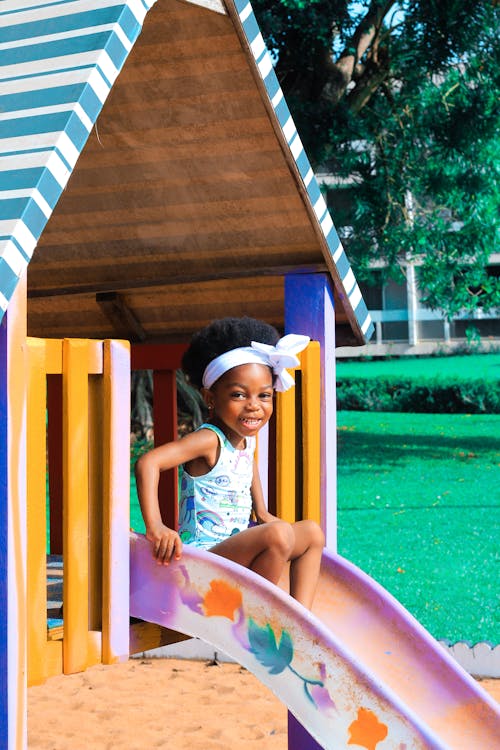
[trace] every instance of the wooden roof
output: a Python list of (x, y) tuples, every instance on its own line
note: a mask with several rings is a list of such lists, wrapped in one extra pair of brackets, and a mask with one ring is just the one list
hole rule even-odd
[(252, 12), (247, 3), (227, 1), (227, 9), (217, 0), (201, 2), (159, 0), (145, 17), (142, 29), (114, 83), (67, 184), (38, 240), (28, 271), (28, 330), (30, 335), (100, 337), (122, 336), (145, 342), (180, 341), (216, 316), (249, 314), (283, 327), (284, 277), (287, 273), (329, 272), (335, 289), (337, 344), (362, 343), (371, 335), (371, 322), (284, 101)]

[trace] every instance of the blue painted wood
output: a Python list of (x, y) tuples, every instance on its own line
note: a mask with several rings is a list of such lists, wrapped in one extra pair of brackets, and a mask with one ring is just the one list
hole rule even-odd
[[(327, 274), (291, 274), (285, 277), (285, 333), (295, 333), (308, 335), (314, 340), (319, 341), (321, 346), (321, 428), (322, 432), (321, 449), (321, 517), (327, 545), (332, 551), (336, 550), (336, 424), (335, 359), (335, 324), (333, 292)], [(322, 750), (316, 741), (289, 711), (288, 716), (288, 750)]]
[(321, 428), (322, 432), (321, 451), (321, 516), (327, 547), (332, 551), (336, 551), (337, 526), (336, 473), (336, 384), (335, 361), (335, 322), (333, 292), (329, 277), (323, 273), (316, 274), (291, 274), (285, 277), (285, 333), (306, 334), (321, 344)]
[(288, 750), (322, 750), (322, 747), (318, 743), (307, 731), (297, 719), (288, 711)]
[(7, 319), (5, 318), (0, 325), (0, 747), (8, 748), (9, 719), (8, 712), (8, 652), (7, 629), (8, 605), (8, 572), (7, 561), (8, 539), (8, 469), (7, 414), (7, 373)]

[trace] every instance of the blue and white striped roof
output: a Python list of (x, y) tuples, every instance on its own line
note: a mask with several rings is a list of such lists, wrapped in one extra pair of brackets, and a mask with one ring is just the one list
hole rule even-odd
[(271, 57), (267, 49), (249, 0), (234, 0), (244, 32), (281, 128), (294, 158), (325, 238), (343, 287), (346, 300), (354, 312), (361, 331), (367, 340), (371, 337), (374, 327), (344, 249), (339, 238), (300, 138), (285, 100), (273, 67)]
[(0, 320), (20, 278), (26, 268), (42, 232), (68, 180), (106, 98), (141, 30), (145, 15), (156, 0), (3, 0), (0, 4)]
[[(141, 30), (145, 15), (157, 0), (3, 0), (0, 4), (0, 320), (5, 311), (19, 279), (27, 267), (42, 232), (68, 180), (109, 92)], [(285, 101), (250, 3), (245, 0), (233, 0), (242, 27), (276, 116), (306, 189), (342, 285), (346, 303), (353, 311), (361, 332), (368, 339), (373, 331), (373, 325)]]

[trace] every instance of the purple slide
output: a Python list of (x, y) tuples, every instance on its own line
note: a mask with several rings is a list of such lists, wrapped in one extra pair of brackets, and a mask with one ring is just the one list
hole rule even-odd
[(498, 706), (396, 600), (370, 578), (342, 558), (325, 553), (319, 587), (312, 614), (277, 587), (236, 564), (200, 550), (184, 546), (182, 559), (167, 566), (157, 565), (152, 558), (150, 543), (141, 535), (131, 533), (131, 570), (130, 615), (200, 638), (239, 662), (273, 691), (324, 749), (411, 750), (426, 748), (457, 750), (493, 750), (500, 747), (500, 712)]

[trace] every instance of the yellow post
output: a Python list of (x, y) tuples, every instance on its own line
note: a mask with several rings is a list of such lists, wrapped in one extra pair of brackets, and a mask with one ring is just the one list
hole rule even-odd
[(63, 343), (63, 474), (64, 478), (63, 493), (63, 542), (64, 570), (63, 591), (64, 613), (63, 670), (65, 674), (82, 671), (87, 667), (89, 606), (88, 601), (88, 430), (88, 372), (89, 346), (86, 340), (65, 339)]
[(321, 508), (320, 503), (320, 460), (321, 446), (320, 437), (321, 423), (320, 400), (320, 342), (311, 342), (301, 354), (302, 386), (302, 404), (303, 460), (303, 502), (302, 517), (320, 523)]
[(28, 681), (30, 685), (42, 683), (46, 677), (47, 611), (46, 550), (46, 387), (45, 342), (41, 339), (29, 339), (29, 370), (27, 424), (27, 461), (29, 468), (27, 475), (27, 585), (28, 657)]
[(277, 515), (285, 521), (294, 522), (296, 518), (296, 437), (295, 392), (293, 388), (288, 391), (277, 394), (276, 441), (277, 446), (276, 453), (277, 510)]

